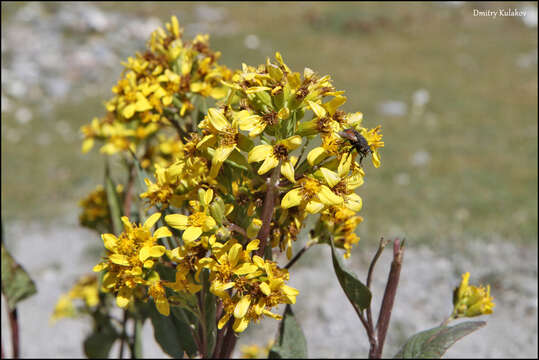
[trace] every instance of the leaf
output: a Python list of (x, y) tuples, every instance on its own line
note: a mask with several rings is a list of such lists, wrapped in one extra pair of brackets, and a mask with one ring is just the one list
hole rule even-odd
[(372, 295), (369, 289), (351, 272), (345, 269), (340, 258), (336, 253), (332, 237), (330, 241), (334, 269), (340, 284), (344, 291), (348, 299), (358, 312), (358, 308), (362, 311), (369, 307)]
[(113, 230), (115, 234), (119, 234), (122, 230), (121, 219), (122, 214), (121, 210), (120, 201), (118, 195), (116, 191), (116, 187), (111, 178), (109, 166), (107, 161), (105, 173), (105, 189), (113, 226)]
[(278, 341), (271, 349), (269, 353), (269, 358), (277, 359), (286, 358), (307, 358), (307, 347), (306, 340), (301, 328), (294, 315), (289, 304), (287, 304), (285, 310), (279, 329)]
[(395, 358), (441, 358), (448, 349), (457, 341), (465, 336), (486, 325), (485, 321), (477, 321), (473, 322), (464, 322), (451, 327), (442, 326), (427, 330), (416, 334), (409, 339), (402, 348), (395, 356)]
[(9, 309), (14, 310), (17, 303), (31, 296), (37, 292), (35, 284), (23, 267), (16, 262), (4, 246), (2, 241), (1, 250), (1, 263), (2, 261), (1, 270), (2, 292), (6, 298)]
[(171, 316), (166, 316), (162, 315), (156, 310), (155, 306), (152, 306), (150, 312), (150, 317), (154, 330), (154, 337), (156, 341), (160, 346), (164, 352), (174, 358), (183, 358), (184, 351), (188, 353), (190, 356), (194, 356), (197, 350), (192, 335), (190, 326), (184, 321), (182, 319), (181, 309), (173, 308), (171, 310)]
[(88, 358), (108, 358), (111, 348), (114, 343), (119, 337), (117, 333), (112, 327), (112, 325), (104, 327), (100, 330), (96, 330), (85, 339), (83, 343), (83, 346), (85, 354)]
[(209, 290), (210, 283), (209, 278), (209, 269), (204, 269), (202, 274), (202, 278), (203, 290), (202, 288), (204, 303), (204, 317), (206, 338), (207, 348), (207, 354), (212, 354), (215, 346), (217, 330), (216, 311), (216, 300), (215, 296)]

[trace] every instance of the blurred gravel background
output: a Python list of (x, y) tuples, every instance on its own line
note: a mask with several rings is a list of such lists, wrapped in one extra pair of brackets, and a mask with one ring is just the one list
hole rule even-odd
[[(188, 38), (199, 32), (211, 34), (212, 48), (223, 51), (221, 62), (236, 69), (242, 63), (259, 64), (278, 49), (294, 70), (308, 66), (324, 74), (331, 73), (337, 88), (347, 90), (346, 111), (362, 110), (370, 127), (382, 123), (386, 144), (380, 169), (368, 168), (368, 177), (359, 194), (364, 198), (362, 239), (347, 263), (359, 275), (365, 274), (379, 237), (407, 236), (408, 247), (385, 351), (386, 357), (394, 354), (409, 335), (438, 324), (451, 310), (452, 288), (458, 284), (461, 272), (470, 271), (472, 283), (491, 283), (496, 308), (486, 327), (459, 342), (448, 352), (447, 357), (537, 357), (537, 6), (530, 2), (486, 4), (455, 2), (415, 5), (341, 3), (269, 4), (205, 3), (155, 4), (145, 3), (2, 3), (1, 47), (2, 213), (8, 248), (28, 270), (38, 285), (38, 294), (20, 304), (22, 357), (83, 357), (81, 342), (91, 327), (87, 319), (68, 319), (51, 326), (48, 319), (59, 296), (96, 263), (101, 250), (98, 236), (77, 226), (77, 200), (103, 180), (102, 157), (96, 152), (82, 156), (78, 128), (103, 112), (102, 105), (121, 70), (120, 62), (143, 46), (150, 32), (173, 14), (177, 14)], [(329, 248), (320, 245), (294, 266), (290, 284), (300, 290), (295, 311), (307, 337), (310, 357), (365, 357), (369, 347), (363, 329), (338, 284), (331, 266)], [(238, 344), (263, 344), (275, 336), (277, 323), (270, 319), (248, 329)], [(526, 17), (488, 19), (472, 17), (473, 8), (524, 8)], [(388, 250), (378, 262), (373, 292), (376, 300), (381, 296), (391, 257)], [(148, 357), (163, 357), (148, 322), (144, 328), (144, 354)], [(6, 355), (11, 353), (8, 320), (2, 315), (2, 341)]]

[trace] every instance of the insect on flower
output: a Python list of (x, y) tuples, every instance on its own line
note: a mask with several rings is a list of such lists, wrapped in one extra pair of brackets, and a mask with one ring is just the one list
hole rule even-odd
[(363, 158), (367, 157), (372, 151), (365, 137), (361, 135), (358, 131), (352, 128), (349, 128), (337, 133), (342, 137), (349, 140), (354, 149), (356, 149), (360, 157), (360, 165), (362, 162)]

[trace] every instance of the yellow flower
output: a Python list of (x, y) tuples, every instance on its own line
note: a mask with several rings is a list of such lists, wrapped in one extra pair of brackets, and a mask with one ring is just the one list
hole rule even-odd
[(227, 119), (223, 111), (224, 110), (212, 108), (208, 110), (208, 114), (203, 122), (201, 122), (199, 126), (204, 129), (208, 129), (212, 134), (205, 137), (201, 142), (210, 142), (218, 140), (218, 145), (212, 157), (212, 166), (210, 172), (210, 177), (216, 177), (221, 167), (224, 162), (238, 146), (239, 136), (239, 130), (237, 121), (234, 118), (231, 123)]
[(454, 300), (454, 309), (453, 313), (455, 318), (464, 317), (472, 317), (487, 314), (491, 314), (495, 305), (492, 301), (494, 299), (490, 295), (490, 284), (485, 289), (483, 286), (477, 287), (468, 285), (470, 274), (471, 273), (467, 272), (462, 275), (462, 280), (460, 286), (455, 289)]
[(261, 175), (266, 173), (277, 166), (281, 161), (281, 167), (280, 171), (282, 175), (286, 177), (290, 182), (295, 183), (294, 167), (297, 161), (297, 158), (292, 156), (288, 156), (290, 151), (292, 151), (300, 146), (302, 142), (301, 136), (295, 135), (283, 140), (278, 141), (274, 146), (264, 144), (256, 146), (249, 152), (248, 159), (248, 163), (264, 161), (258, 170), (258, 174)]
[(281, 202), (281, 206), (284, 210), (298, 205), (305, 206), (306, 211), (312, 214), (320, 212), (325, 206), (341, 204), (344, 200), (341, 196), (337, 195), (326, 185), (324, 185), (315, 179), (308, 177), (304, 177), (298, 181), (299, 187), (293, 189), (286, 193)]
[(208, 232), (216, 228), (217, 224), (209, 212), (209, 206), (213, 198), (213, 190), (211, 189), (206, 190), (201, 189), (202, 195), (202, 203), (194, 201), (190, 203), (194, 209), (195, 207), (195, 212), (188, 216), (181, 214), (174, 214), (165, 216), (165, 221), (172, 227), (180, 230), (184, 230), (182, 237), (183, 241), (187, 244), (190, 244), (200, 237), (204, 232)]
[(171, 236), (170, 231), (164, 226), (159, 228), (152, 234), (151, 229), (162, 215), (159, 213), (155, 213), (148, 218), (142, 226), (130, 223), (128, 218), (124, 216), (121, 219), (124, 225), (124, 230), (118, 238), (112, 234), (102, 234), (104, 245), (109, 252), (105, 259), (105, 261), (95, 266), (93, 270), (96, 272), (107, 270), (103, 280), (103, 288), (106, 292), (113, 288), (117, 293), (116, 301), (118, 306), (123, 308), (127, 307), (132, 300), (134, 294), (133, 292), (136, 286), (145, 282), (143, 278), (143, 268), (149, 269), (154, 266), (154, 259), (161, 257), (165, 252), (165, 246), (155, 244), (159, 238)]

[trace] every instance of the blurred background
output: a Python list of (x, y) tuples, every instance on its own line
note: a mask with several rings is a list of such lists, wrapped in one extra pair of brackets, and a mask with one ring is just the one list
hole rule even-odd
[[(1, 160), (1, 208), (7, 246), (37, 282), (38, 294), (20, 304), (22, 356), (83, 356), (81, 342), (91, 325), (84, 319), (68, 319), (49, 326), (48, 319), (60, 294), (67, 291), (79, 276), (89, 272), (99, 257), (102, 243), (97, 235), (78, 226), (78, 200), (104, 181), (104, 158), (95, 150), (82, 156), (79, 127), (104, 114), (103, 104), (123, 69), (120, 62), (142, 48), (151, 32), (177, 14), (186, 39), (198, 33), (209, 33), (212, 49), (222, 51), (220, 62), (232, 68), (263, 63), (278, 50), (292, 69), (300, 72), (307, 66), (321, 74), (330, 74), (337, 89), (346, 91), (345, 111), (362, 111), (367, 128), (381, 124), (386, 147), (381, 150), (382, 166), (377, 170), (367, 161), (365, 184), (358, 191), (364, 202), (359, 233), (361, 239), (346, 264), (363, 278), (380, 237), (406, 237), (408, 248), (384, 355), (392, 356), (412, 333), (438, 325), (451, 311), (452, 291), (464, 271), (471, 271), (471, 283), (491, 283), (496, 308), (486, 327), (456, 344), (447, 354), (453, 357), (537, 357), (537, 249), (538, 59), (537, 6), (535, 2), (483, 3), (453, 1), (442, 3), (221, 3), (50, 3), (2, 2), (1, 25)], [(305, 331), (311, 357), (367, 357), (368, 341), (334, 276), (327, 246), (317, 246), (298, 263), (290, 283), (301, 291), (295, 310)], [(275, 336), (276, 322), (270, 319), (248, 329), (239, 344), (264, 344)], [(377, 267), (374, 297), (380, 299), (390, 260), (389, 250)], [(145, 325), (144, 355), (163, 356), (153, 339), (151, 326)], [(518, 9), (526, 16), (474, 17), (474, 11)], [(9, 325), (2, 315), (2, 344), (10, 355)]]

